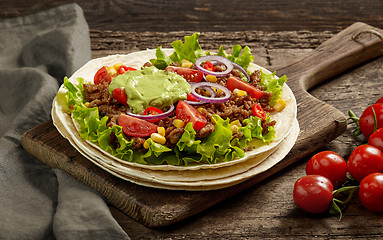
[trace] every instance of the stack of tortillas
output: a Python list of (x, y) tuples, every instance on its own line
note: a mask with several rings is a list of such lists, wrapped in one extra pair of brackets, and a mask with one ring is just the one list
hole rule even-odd
[[(146, 165), (124, 161), (108, 153), (95, 144), (84, 140), (79, 135), (76, 123), (66, 111), (67, 107), (56, 97), (53, 103), (52, 110), (52, 116), (53, 122), (60, 134), (67, 139), (82, 155), (101, 168), (119, 178), (141, 185), (150, 187), (177, 190), (186, 190), (195, 191), (219, 189), (235, 185), (268, 170), (283, 159), (288, 153), (293, 146), (299, 134), (299, 125), (296, 119), (297, 109), (296, 101), (292, 92), (285, 82), (283, 89), (283, 98), (287, 103), (285, 108), (281, 112), (272, 113), (271, 118), (276, 120), (277, 124), (275, 125), (276, 137), (270, 144), (261, 146), (245, 152), (245, 157), (228, 162), (213, 164), (204, 164), (188, 166), (154, 165)], [(70, 77), (69, 80), (77, 85), (77, 77), (84, 78), (85, 82), (93, 82), (93, 76), (101, 66), (111, 66), (117, 63), (122, 63), (127, 66), (135, 67), (138, 69), (146, 62), (155, 57), (155, 50), (147, 50), (124, 55), (113, 55), (92, 60), (86, 64)], [(251, 70), (260, 69), (264, 72), (269, 71), (254, 64), (250, 64)], [(59, 90), (58, 94), (65, 94), (66, 90), (62, 85)], [(164, 49), (169, 53), (174, 50), (168, 49)]]

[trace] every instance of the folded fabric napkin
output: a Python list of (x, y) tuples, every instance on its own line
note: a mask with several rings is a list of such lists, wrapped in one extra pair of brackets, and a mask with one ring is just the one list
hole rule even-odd
[(38, 124), (50, 119), (51, 104), (60, 84), (65, 76), (70, 76), (91, 58), (89, 30), (81, 8), (75, 4), (68, 4), (27, 16), (0, 20), (0, 203), (0, 239), (130, 239), (127, 235), (113, 218), (102, 196), (92, 189), (82, 184), (66, 173), (57, 169), (53, 170), (23, 150), (20, 140), (22, 134)]

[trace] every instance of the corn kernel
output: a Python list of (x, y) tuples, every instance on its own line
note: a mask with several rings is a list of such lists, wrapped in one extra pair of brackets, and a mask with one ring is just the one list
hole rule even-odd
[(283, 110), (286, 106), (286, 101), (282, 99), (279, 99), (273, 107), (275, 110), (279, 112)]
[(90, 103), (89, 102), (85, 102), (87, 103), (84, 103), (85, 107), (87, 107), (88, 108)]
[(163, 127), (158, 127), (157, 130), (160, 135), (165, 136), (165, 128)]
[(217, 77), (213, 75), (209, 75), (211, 74), (205, 76), (206, 80), (210, 82), (215, 83), (217, 82)]
[(241, 127), (241, 124), (239, 120), (235, 120), (229, 123), (231, 124), (229, 125), (234, 126), (234, 125), (240, 127)]
[(123, 64), (121, 63), (117, 63), (113, 65), (113, 67), (117, 72), (119, 70), (122, 65), (123, 67)]
[(217, 95), (219, 93), (224, 93), (224, 91), (223, 90), (219, 88), (211, 87)]
[(247, 95), (247, 92), (239, 89), (234, 89), (233, 94), (235, 94), (235, 95), (240, 97), (243, 96)]
[(191, 68), (192, 64), (193, 63), (185, 59), (184, 58), (181, 62), (181, 67), (190, 68)]
[(146, 140), (143, 145), (143, 146), (145, 149), (149, 149), (148, 141)]
[(166, 142), (166, 138), (163, 136), (157, 133), (152, 133), (151, 135), (151, 139), (155, 142), (161, 144), (165, 144)]
[(109, 75), (113, 76), (117, 75), (117, 72), (115, 68), (113, 67), (108, 67), (107, 70), (109, 74)]
[(184, 121), (179, 119), (175, 119), (174, 121), (173, 119), (173, 125), (178, 128), (183, 128), (184, 126)]
[(197, 111), (201, 112), (202, 114), (203, 109), (204, 108), (200, 107), (196, 109), (198, 110)]
[(236, 125), (232, 125), (231, 127), (231, 131), (234, 133), (237, 133), (239, 129), (240, 128)]

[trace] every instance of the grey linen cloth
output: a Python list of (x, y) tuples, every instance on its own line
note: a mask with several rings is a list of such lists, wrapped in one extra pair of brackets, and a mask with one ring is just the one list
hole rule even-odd
[(91, 58), (89, 30), (81, 8), (75, 4), (68, 4), (27, 16), (16, 18), (0, 20), (0, 155), (0, 239), (130, 239), (112, 216), (103, 197), (95, 191), (79, 182), (65, 172), (57, 169), (53, 170), (32, 156), (23, 149), (20, 142), (22, 134), (37, 125), (50, 119), (51, 104), (64, 76), (69, 76)]

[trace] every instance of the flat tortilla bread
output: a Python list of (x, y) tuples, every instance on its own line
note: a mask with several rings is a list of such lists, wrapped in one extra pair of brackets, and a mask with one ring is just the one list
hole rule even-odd
[[(283, 88), (283, 98), (287, 103), (285, 108), (280, 112), (273, 113), (270, 119), (275, 119), (277, 123), (275, 126), (276, 135), (274, 140), (270, 143), (266, 145), (264, 144), (245, 152), (245, 157), (232, 160), (228, 162), (222, 162), (215, 164), (206, 164), (183, 166), (161, 165), (146, 165), (122, 160), (114, 156), (103, 150), (97, 145), (88, 141), (84, 141), (79, 135), (76, 123), (67, 112), (67, 107), (62, 101), (62, 95), (65, 95), (66, 89), (61, 85), (52, 107), (52, 116), (53, 122), (60, 134), (69, 140), (69, 141), (81, 154), (100, 167), (116, 176), (142, 185), (170, 189), (198, 190), (209, 189), (215, 189), (234, 184), (239, 181), (243, 181), (254, 175), (258, 174), (259, 170), (255, 170), (258, 165), (263, 167), (259, 169), (270, 168), (283, 158), (294, 144), (299, 131), (299, 127), (296, 119), (297, 107), (295, 98), (291, 90), (285, 82)], [(68, 80), (77, 85), (77, 78), (80, 77), (84, 78), (85, 82), (93, 82), (93, 77), (96, 71), (102, 66), (111, 66), (118, 62), (131, 67), (139, 68), (150, 59), (155, 57), (155, 49), (131, 53), (126, 55), (113, 55), (96, 59), (90, 61), (71, 76)], [(252, 63), (249, 68), (252, 70), (261, 69), (266, 73), (270, 73), (268, 70)], [(164, 49), (169, 54), (174, 50), (172, 49)], [(206, 186), (199, 186), (200, 183)]]
[[(82, 140), (79, 134), (75, 134), (74, 139), (64, 128), (60, 128), (60, 133), (67, 138), (72, 145), (86, 158), (99, 167), (115, 176), (127, 181), (144, 186), (172, 190), (202, 191), (213, 190), (229, 187), (240, 183), (254, 177), (263, 172), (267, 171), (281, 161), (286, 156), (293, 146), (299, 134), (299, 125), (297, 120), (294, 120), (293, 127), (288, 136), (281, 142), (279, 146), (243, 162), (237, 164), (215, 169), (201, 169), (197, 171), (179, 171), (151, 170), (127, 166), (123, 166), (119, 163), (108, 158), (101, 152), (84, 151), (88, 147), (86, 142)], [(54, 121), (59, 124), (55, 116)]]

